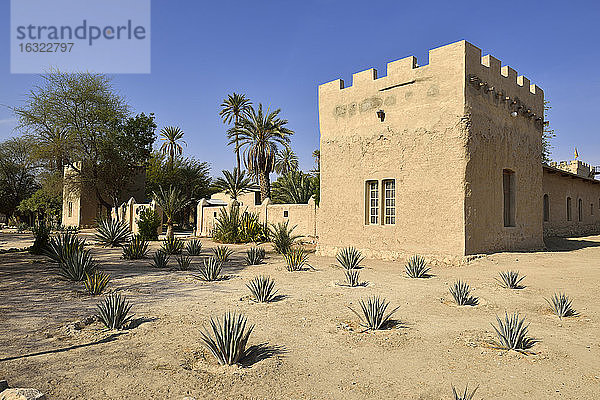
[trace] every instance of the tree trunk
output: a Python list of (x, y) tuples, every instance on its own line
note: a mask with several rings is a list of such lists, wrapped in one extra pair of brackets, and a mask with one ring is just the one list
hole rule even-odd
[[(238, 144), (239, 146), (239, 137), (237, 132), (236, 131), (235, 137), (235, 141), (236, 149), (235, 147), (237, 165), (238, 171), (241, 172), (241, 167), (239, 149)], [(234, 128), (237, 129), (238, 127), (238, 115), (235, 116)]]
[(170, 219), (168, 219), (167, 222), (167, 227), (166, 238), (169, 239), (173, 239), (174, 235), (173, 228), (173, 221)]
[(261, 204), (268, 197), (270, 197), (270, 183), (269, 174), (263, 171), (261, 171), (258, 175), (261, 194)]

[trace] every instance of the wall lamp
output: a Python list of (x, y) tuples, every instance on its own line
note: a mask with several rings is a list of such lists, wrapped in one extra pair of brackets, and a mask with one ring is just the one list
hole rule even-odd
[(381, 121), (382, 122), (384, 121), (385, 117), (385, 112), (381, 109), (376, 112), (377, 116)]

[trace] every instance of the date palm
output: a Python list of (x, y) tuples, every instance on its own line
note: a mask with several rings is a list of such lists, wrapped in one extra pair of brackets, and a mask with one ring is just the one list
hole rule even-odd
[(274, 168), (276, 173), (280, 175), (285, 175), (291, 172), (298, 170), (298, 159), (297, 155), (293, 152), (289, 146), (285, 146), (282, 150), (278, 151), (275, 158)]
[(238, 147), (245, 147), (244, 154), (246, 167), (252, 175), (258, 178), (261, 192), (261, 203), (270, 195), (270, 181), (269, 174), (274, 171), (274, 166), (275, 156), (278, 149), (278, 145), (285, 146), (289, 143), (289, 136), (295, 132), (285, 127), (289, 121), (279, 118), (280, 109), (273, 111), (267, 109), (264, 113), (262, 104), (259, 104), (258, 111), (251, 107), (248, 117), (240, 120), (238, 127), (229, 133), (230, 145), (238, 141)]
[(173, 161), (175, 157), (182, 154), (183, 150), (181, 143), (186, 144), (185, 141), (182, 140), (184, 133), (179, 127), (168, 126), (161, 129), (160, 134), (160, 139), (164, 141), (159, 150), (164, 154), (169, 154), (169, 161), (170, 165), (173, 165)]
[[(221, 110), (219, 113), (224, 123), (229, 124), (233, 121), (234, 125), (233, 129), (237, 128), (240, 119), (246, 117), (251, 109), (252, 103), (244, 94), (239, 94), (234, 92), (221, 102)], [(237, 134), (233, 133), (235, 139), (232, 144), (235, 144), (235, 151), (238, 171), (241, 169), (239, 147), (239, 142)]]
[(163, 187), (159, 187), (159, 191), (153, 192), (153, 197), (156, 202), (161, 208), (166, 218), (167, 230), (166, 235), (168, 239), (173, 239), (174, 236), (173, 231), (173, 223), (175, 216), (190, 204), (191, 200), (186, 199), (184, 195), (177, 189), (171, 186), (168, 190), (164, 190)]
[(235, 166), (232, 172), (225, 170), (222, 171), (224, 177), (219, 177), (215, 182), (215, 187), (224, 191), (236, 202), (239, 196), (246, 193), (255, 188), (255, 186), (252, 180), (246, 176), (245, 171), (241, 171)]

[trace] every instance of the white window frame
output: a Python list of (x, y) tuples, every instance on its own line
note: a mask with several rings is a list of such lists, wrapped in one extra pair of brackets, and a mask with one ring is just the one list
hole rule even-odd
[(382, 181), (383, 203), (382, 202), (384, 212), (383, 219), (384, 225), (395, 225), (396, 215), (396, 190), (395, 179), (386, 179)]
[(366, 183), (366, 225), (379, 225), (380, 212), (379, 181), (375, 180), (368, 180)]

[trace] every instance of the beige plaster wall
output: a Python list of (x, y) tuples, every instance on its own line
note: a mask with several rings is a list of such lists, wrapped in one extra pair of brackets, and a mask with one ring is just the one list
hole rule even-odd
[[(354, 74), (352, 86), (344, 87), (343, 81), (338, 80), (319, 86), (319, 106), (321, 166), (321, 196), (317, 225), (319, 254), (334, 255), (340, 247), (356, 246), (368, 257), (390, 258), (410, 253), (461, 255), (465, 254), (464, 209), (467, 127), (464, 120), (465, 58), (467, 43), (463, 41), (429, 51), (429, 64), (417, 67), (415, 57), (409, 57), (387, 64), (387, 76), (379, 78), (373, 69)], [(366, 180), (396, 179), (396, 225), (366, 225), (365, 220)], [(385, 111), (385, 120), (381, 122), (376, 113), (380, 109)]]
[[(600, 181), (588, 179), (581, 179), (567, 173), (563, 173), (554, 169), (544, 168), (543, 177), (543, 187), (542, 196), (547, 193), (549, 202), (549, 220), (543, 223), (544, 236), (577, 236), (593, 234), (600, 234)], [(572, 198), (572, 221), (567, 221), (567, 196)], [(578, 220), (578, 199), (582, 199), (582, 221)], [(543, 213), (543, 198), (539, 197), (540, 213)]]
[[(466, 72), (467, 76), (466, 93), (466, 117), (469, 125), (468, 158), (466, 173), (466, 192), (465, 207), (466, 223), (465, 254), (472, 254), (506, 250), (543, 248), (541, 211), (540, 204), (542, 183), (541, 142), (544, 94), (541, 89), (531, 84), (526, 77), (517, 77), (517, 73), (509, 67), (501, 67), (500, 61), (491, 56), (481, 57), (481, 50), (469, 43), (466, 47)], [(516, 181), (516, 227), (504, 227), (503, 169), (514, 170)], [(511, 112), (518, 109), (517, 117), (511, 116)]]

